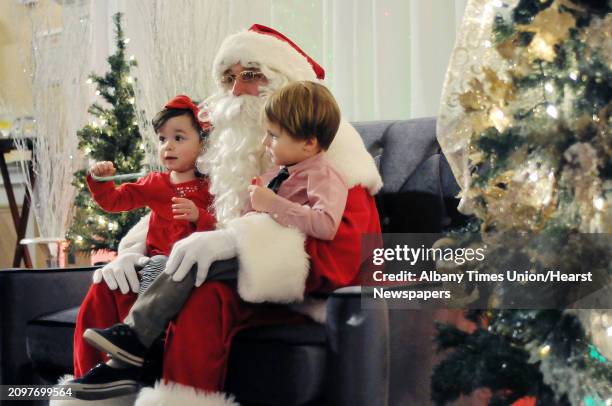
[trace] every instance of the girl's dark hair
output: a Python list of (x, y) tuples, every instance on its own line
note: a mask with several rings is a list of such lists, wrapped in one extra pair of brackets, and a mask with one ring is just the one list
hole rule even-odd
[(209, 131), (204, 131), (200, 126), (192, 111), (188, 109), (165, 108), (157, 113), (153, 119), (152, 124), (155, 131), (157, 133), (169, 119), (180, 116), (185, 115), (189, 116), (193, 127), (198, 133), (201, 139), (205, 139), (208, 135)]

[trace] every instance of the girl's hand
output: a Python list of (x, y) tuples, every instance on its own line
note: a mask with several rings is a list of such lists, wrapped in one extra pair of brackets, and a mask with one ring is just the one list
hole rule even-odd
[(90, 174), (94, 176), (101, 177), (111, 176), (115, 175), (116, 171), (113, 163), (109, 161), (103, 161), (93, 164), (89, 170)]
[(173, 197), (172, 200), (173, 204), (172, 205), (173, 218), (180, 220), (186, 220), (194, 223), (198, 221), (199, 217), (199, 210), (193, 201), (185, 198)]
[(250, 196), (251, 205), (255, 211), (262, 212), (266, 212), (269, 208), (276, 197), (276, 194), (270, 189), (266, 187), (255, 185), (250, 185), (248, 188)]

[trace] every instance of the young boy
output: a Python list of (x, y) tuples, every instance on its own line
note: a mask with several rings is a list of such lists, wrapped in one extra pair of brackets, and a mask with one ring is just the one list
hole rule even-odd
[[(333, 240), (339, 225), (346, 202), (348, 187), (341, 175), (330, 165), (325, 156), (325, 152), (333, 140), (339, 126), (340, 116), (338, 107), (329, 90), (322, 85), (307, 81), (293, 83), (280, 89), (268, 99), (264, 111), (264, 121), (267, 132), (263, 142), (274, 163), (280, 167), (263, 175), (249, 188), (251, 199), (246, 211), (268, 212), (280, 225), (296, 227), (308, 236), (324, 240)], [(262, 187), (264, 183), (269, 187)]]
[[(339, 109), (331, 93), (321, 84), (305, 81), (292, 83), (278, 90), (269, 97), (263, 112), (267, 131), (263, 142), (274, 163), (282, 168), (262, 175), (249, 189), (251, 199), (244, 212), (246, 216), (253, 212), (267, 212), (280, 224), (297, 228), (311, 237), (332, 241), (336, 233), (345, 207), (348, 191), (347, 183), (325, 158), (325, 152), (333, 140), (340, 123)], [(132, 366), (128, 369), (141, 368), (147, 351), (157, 337), (164, 332), (167, 325), (178, 312), (187, 299), (196, 279), (195, 271), (187, 269), (182, 276), (179, 271), (173, 275), (161, 274), (144, 294), (138, 298), (123, 323), (107, 329), (88, 329), (83, 337), (95, 347), (110, 354), (113, 360)], [(89, 381), (99, 383), (100, 389), (126, 379), (126, 368), (113, 372), (106, 368), (104, 372), (90, 377)], [(267, 187), (262, 186), (263, 182), (267, 182)]]

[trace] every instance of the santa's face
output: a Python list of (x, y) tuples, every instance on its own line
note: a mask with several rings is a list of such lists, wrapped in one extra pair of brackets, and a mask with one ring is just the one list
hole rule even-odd
[(224, 72), (221, 81), (225, 90), (231, 91), (231, 94), (237, 97), (244, 95), (259, 96), (259, 92), (260, 86), (265, 86), (268, 82), (265, 76), (261, 73), (259, 69), (253, 67), (249, 68), (243, 66), (239, 64), (234, 64)]

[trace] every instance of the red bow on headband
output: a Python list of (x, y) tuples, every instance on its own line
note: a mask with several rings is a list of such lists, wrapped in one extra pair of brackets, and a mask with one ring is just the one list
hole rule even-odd
[[(191, 110), (193, 114), (201, 128), (206, 133), (210, 131), (212, 127), (210, 121), (208, 120), (208, 116), (207, 112), (202, 112), (203, 117), (200, 117), (200, 109), (188, 96), (184, 95), (177, 95), (165, 105), (165, 108), (172, 109), (186, 109)], [(202, 118), (206, 118), (203, 122)]]

